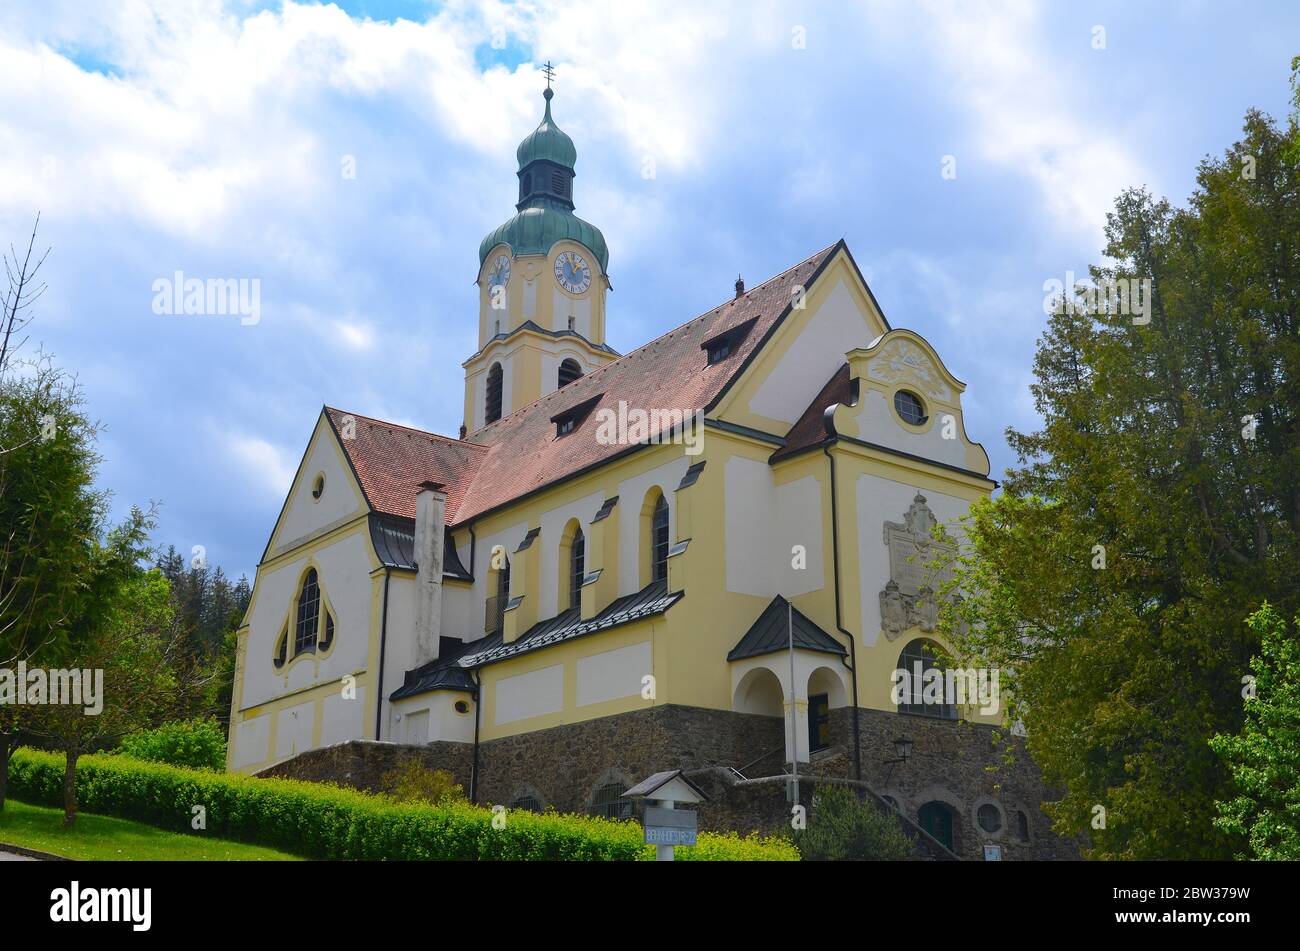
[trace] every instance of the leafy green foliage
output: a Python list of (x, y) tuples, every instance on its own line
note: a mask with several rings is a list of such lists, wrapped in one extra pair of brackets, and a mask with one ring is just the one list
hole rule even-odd
[(879, 860), (896, 861), (908, 859), (912, 848), (896, 817), (880, 808), (874, 800), (861, 800), (853, 790), (845, 786), (829, 785), (817, 787), (806, 829), (794, 832), (795, 843), (805, 860)]
[(1211, 748), (1229, 764), (1239, 795), (1217, 804), (1220, 812), (1216, 826), (1247, 840), (1253, 857), (1262, 860), (1300, 860), (1300, 614), (1295, 618), (1296, 632), (1289, 632), (1284, 617), (1267, 604), (1249, 617), (1247, 624), (1260, 638), (1260, 652), (1250, 663), (1255, 676), (1253, 696), (1248, 692), (1245, 701), (1245, 724), (1239, 735), (1218, 735), (1210, 741)]
[(21, 660), (59, 666), (74, 653), (78, 631), (74, 620), (95, 608), (87, 578), (95, 556), (95, 543), (103, 531), (107, 498), (93, 488), (99, 459), (94, 449), (98, 429), (86, 416), (83, 393), (70, 376), (41, 360), (21, 374), (13, 367), (0, 380), (0, 526), (5, 526), (0, 543), (0, 663), (11, 664)]
[(1020, 461), (998, 498), (972, 507), (952, 590), (964, 597), (943, 621), (963, 652), (1001, 670), (1002, 686), (1028, 730), (1028, 750), (1062, 798), (1045, 806), (1059, 835), (1084, 838), (1090, 857), (1116, 859), (1229, 859), (1238, 846), (1227, 827), (1214, 825), (1215, 801), (1230, 794), (1230, 775), (1206, 742), (1217, 733), (1236, 733), (1243, 719), (1238, 684), (1259, 641), (1240, 619), (1266, 598), (1290, 614), (1300, 606), (1300, 349), (1300, 162), (1287, 151), (1288, 136), (1265, 116), (1250, 112), (1241, 139), (1221, 158), (1202, 161), (1188, 209), (1176, 209), (1138, 189), (1123, 193), (1108, 219), (1106, 255), (1115, 266), (1091, 269), (1094, 280), (1151, 280), (1149, 324), (1112, 308), (1054, 313), (1039, 343), (1031, 389), (1044, 425), (1034, 433), (1007, 433)]
[[(639, 825), (584, 816), (509, 810), (502, 828), (494, 828), (492, 811), (458, 802), (439, 805), (400, 803), (335, 786), (196, 771), (113, 756), (83, 756), (78, 776), (78, 796), (86, 811), (133, 820), (177, 832), (190, 833), (195, 805), (205, 808), (206, 835), (263, 845), (315, 858), (382, 860), (654, 860), (655, 847), (644, 845)], [(35, 804), (57, 804), (62, 798), (63, 764), (60, 756), (23, 748), (14, 755), (11, 779), (14, 796)], [(676, 849), (679, 860), (798, 860), (797, 851), (785, 841), (700, 833), (698, 847)]]
[(235, 634), (251, 598), (251, 588), (245, 576), (232, 584), (221, 568), (197, 559), (186, 562), (174, 547), (170, 546), (157, 560), (157, 568), (171, 585), (177, 621), (182, 633), (181, 643), (173, 664), (192, 672), (187, 679), (194, 687), (176, 698), (175, 713), (179, 718), (214, 715), (225, 728), (228, 724), (233, 688), (237, 644)]
[(465, 796), (462, 786), (456, 783), (452, 774), (445, 770), (432, 770), (411, 759), (385, 773), (381, 778), (381, 787), (386, 795), (398, 802), (422, 802), (432, 804), (440, 804), (451, 801), (465, 801)]
[(226, 735), (220, 724), (213, 717), (165, 723), (158, 727), (135, 732), (123, 738), (115, 752), (137, 759), (197, 769), (224, 771), (226, 758)]

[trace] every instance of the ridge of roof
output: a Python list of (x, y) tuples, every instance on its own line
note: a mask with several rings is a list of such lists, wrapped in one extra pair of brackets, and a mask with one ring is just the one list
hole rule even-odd
[(390, 429), (401, 429), (459, 446), (466, 446), (487, 451), (490, 447), (475, 443), (467, 438), (450, 437), (439, 433), (385, 420), (327, 405), (322, 408), (327, 412), (331, 412), (353, 417), (383, 426)]
[[(758, 293), (780, 279), (817, 259), (822, 259), (842, 244), (842, 239), (820, 250), (744, 292), (741, 297), (728, 300), (680, 324), (657, 337), (584, 375), (579, 380), (591, 379), (625, 361), (629, 361), (642, 352), (658, 344), (698, 322), (715, 315), (720, 315), (723, 310)], [(479, 435), (505, 423), (513, 416), (524, 412), (564, 391), (564, 389), (558, 389), (550, 392), (470, 434)], [(731, 326), (719, 329), (718, 334), (733, 329)]]
[[(570, 433), (557, 434), (552, 418), (585, 402), (608, 406), (621, 402), (668, 413), (707, 412), (749, 366), (792, 304), (779, 285), (794, 277), (809, 285), (844, 244), (842, 239), (774, 275), (740, 295), (686, 321), (632, 351), (474, 432), (472, 438), (460, 439), (327, 406), (323, 409), (373, 512), (414, 518), (416, 487), (429, 478), (447, 484), (446, 524), (462, 524), (649, 443), (660, 434), (651, 432), (646, 443), (604, 445), (594, 437), (595, 413), (587, 415)], [(750, 320), (756, 324), (727, 359), (709, 365), (700, 348), (703, 337), (728, 330)], [(363, 423), (352, 439), (342, 439), (338, 424), (346, 414)]]

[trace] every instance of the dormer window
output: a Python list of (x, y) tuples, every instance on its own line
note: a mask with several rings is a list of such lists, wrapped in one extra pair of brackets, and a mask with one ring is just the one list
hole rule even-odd
[(707, 354), (707, 365), (711, 366), (721, 362), (731, 355), (745, 339), (756, 323), (758, 317), (753, 317), (740, 324), (725, 330), (704, 341), (701, 347)]
[(574, 431), (599, 402), (603, 395), (603, 393), (595, 395), (572, 407), (552, 417), (551, 421), (556, 424), (556, 437), (561, 437)]

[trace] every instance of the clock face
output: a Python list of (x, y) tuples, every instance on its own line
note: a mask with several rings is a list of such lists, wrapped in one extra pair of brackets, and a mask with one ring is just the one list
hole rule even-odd
[(510, 274), (510, 259), (506, 254), (498, 255), (487, 274), (487, 283), (490, 294), (495, 286), (504, 286), (508, 285)]
[(564, 251), (557, 257), (554, 267), (554, 273), (559, 284), (567, 291), (573, 294), (580, 294), (585, 292), (590, 286), (592, 278), (591, 268), (582, 256), (572, 251)]

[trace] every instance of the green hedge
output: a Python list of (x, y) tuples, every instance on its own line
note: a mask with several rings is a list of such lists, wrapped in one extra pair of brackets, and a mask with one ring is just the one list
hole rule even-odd
[(210, 770), (219, 772), (224, 771), (227, 755), (225, 731), (214, 718), (170, 722), (152, 729), (136, 732), (123, 738), (115, 753), (138, 759), (184, 767)]
[[(503, 829), (494, 829), (490, 810), (461, 804), (431, 805), (401, 804), (349, 789), (315, 783), (211, 773), (108, 755), (95, 755), (79, 759), (77, 790), (80, 807), (87, 812), (130, 819), (174, 831), (191, 833), (195, 805), (206, 809), (206, 835), (259, 844), (314, 858), (372, 860), (650, 860), (655, 847), (643, 845), (640, 825), (581, 816), (510, 811)], [(9, 790), (15, 798), (32, 803), (60, 806), (65, 757), (25, 748), (16, 751), (10, 763)], [(797, 850), (784, 840), (701, 833), (698, 847), (676, 849), (678, 860), (798, 860)]]

